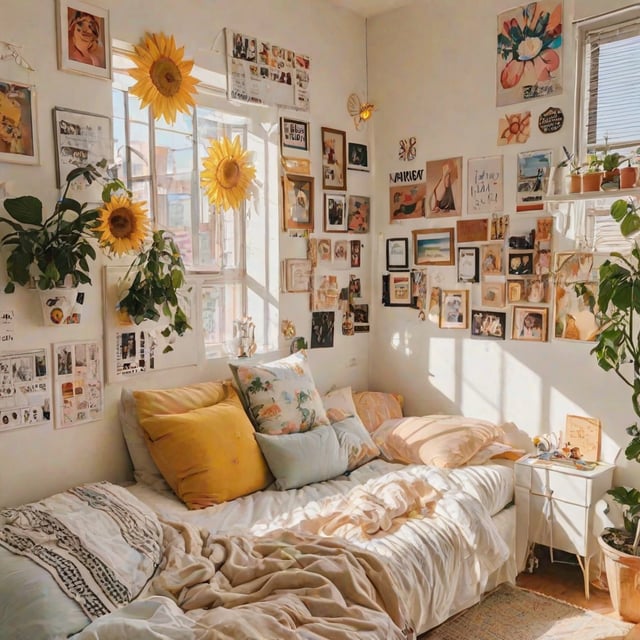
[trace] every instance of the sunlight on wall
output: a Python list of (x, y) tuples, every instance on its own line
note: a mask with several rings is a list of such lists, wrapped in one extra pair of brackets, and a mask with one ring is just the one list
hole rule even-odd
[(462, 343), (463, 350), (462, 361), (462, 370), (465, 374), (462, 384), (460, 403), (461, 411), (465, 416), (479, 417), (496, 422), (503, 422), (504, 369), (503, 364), (503, 350), (501, 342), (495, 341), (481, 340), (475, 341), (467, 340)]
[(531, 434), (546, 433), (548, 426), (548, 393), (544, 388), (543, 381), (540, 376), (511, 354), (505, 353), (504, 362), (504, 376), (509, 392), (504, 394), (503, 405), (503, 414), (508, 420), (510, 415), (523, 415), (523, 407), (526, 407), (526, 424), (518, 422), (518, 427)]
[(413, 339), (413, 335), (406, 329), (403, 336), (400, 332), (395, 332), (392, 336), (390, 343), (392, 348), (396, 351), (403, 353), (407, 357), (413, 356), (413, 351), (410, 347), (411, 340)]
[(456, 341), (452, 338), (431, 338), (429, 341), (428, 353), (429, 357), (429, 376), (432, 386), (453, 402), (456, 402), (456, 384), (459, 370), (460, 370), (459, 364), (456, 360)]

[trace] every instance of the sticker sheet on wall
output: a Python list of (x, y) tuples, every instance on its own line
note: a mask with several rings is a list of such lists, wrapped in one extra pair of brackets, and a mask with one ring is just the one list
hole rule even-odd
[(555, 96), (562, 92), (562, 0), (539, 0), (504, 12), (498, 15), (497, 26), (497, 107), (533, 99)]

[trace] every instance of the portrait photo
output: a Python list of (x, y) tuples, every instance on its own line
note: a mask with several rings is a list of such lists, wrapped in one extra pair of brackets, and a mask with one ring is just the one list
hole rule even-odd
[(109, 11), (103, 8), (77, 0), (57, 0), (58, 28), (58, 66), (61, 70), (85, 74), (106, 79), (111, 79), (111, 39), (109, 25)]
[(464, 329), (468, 328), (468, 290), (443, 290), (441, 295), (440, 316), (440, 328), (459, 328)]
[(38, 164), (38, 152), (36, 122), (35, 91), (34, 86), (8, 81), (0, 80), (0, 162), (5, 162), (23, 164)]
[(548, 338), (548, 309), (545, 307), (532, 307), (514, 306), (512, 316), (512, 340), (546, 342)]
[(322, 147), (322, 189), (347, 190), (346, 143), (346, 132), (325, 127), (321, 127)]
[(360, 196), (352, 195), (348, 197), (348, 213), (347, 230), (354, 233), (368, 233), (370, 224), (370, 198), (366, 196)]
[(364, 171), (369, 171), (368, 152), (367, 146), (364, 144), (348, 142), (348, 169)]
[(325, 212), (324, 219), (324, 232), (343, 232), (347, 230), (347, 222), (346, 199), (345, 195), (333, 194), (324, 194), (324, 204)]

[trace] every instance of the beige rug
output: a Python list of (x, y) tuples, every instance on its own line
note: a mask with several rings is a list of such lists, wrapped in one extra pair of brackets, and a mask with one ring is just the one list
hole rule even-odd
[(591, 612), (558, 600), (548, 597), (505, 583), (486, 596), (483, 601), (458, 615), (436, 628), (420, 636), (421, 640), (603, 640), (621, 639), (633, 628), (632, 624)]

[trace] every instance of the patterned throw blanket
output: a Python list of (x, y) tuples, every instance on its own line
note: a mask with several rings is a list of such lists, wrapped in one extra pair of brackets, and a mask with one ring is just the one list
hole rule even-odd
[(93, 620), (125, 605), (135, 598), (152, 575), (160, 561), (162, 534), (159, 523), (152, 513), (122, 488), (105, 482), (76, 487), (42, 501), (0, 511), (0, 545), (12, 552), (28, 558), (50, 573), (62, 590), (81, 606), (86, 615)]

